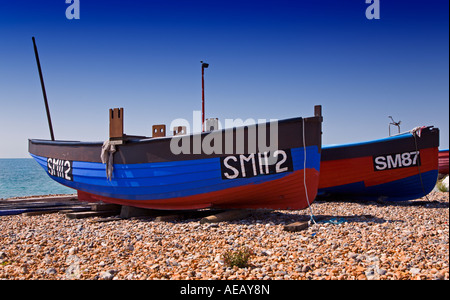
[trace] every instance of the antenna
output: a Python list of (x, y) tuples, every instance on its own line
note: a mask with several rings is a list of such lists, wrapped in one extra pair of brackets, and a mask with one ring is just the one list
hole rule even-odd
[(389, 136), (391, 136), (391, 132), (390, 128), (392, 124), (393, 125), (398, 127), (398, 133), (400, 133), (400, 127), (401, 121), (395, 122), (392, 116), (388, 116), (388, 119), (389, 117), (392, 121), (393, 122), (389, 123)]

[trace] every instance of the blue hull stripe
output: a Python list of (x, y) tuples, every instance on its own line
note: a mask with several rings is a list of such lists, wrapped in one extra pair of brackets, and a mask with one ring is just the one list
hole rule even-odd
[[(257, 184), (281, 178), (292, 173), (290, 172), (246, 178), (238, 178), (231, 180), (222, 180), (219, 157), (195, 160), (136, 164), (114, 164), (114, 178), (110, 181), (106, 179), (105, 165), (100, 163), (73, 161), (73, 182), (54, 176), (49, 176), (56, 181), (62, 184), (75, 189), (107, 197), (134, 200), (164, 199), (190, 196), (202, 193), (207, 193), (250, 184)], [(307, 157), (306, 167), (320, 170), (320, 154), (317, 146), (306, 147)], [(304, 148), (291, 149), (294, 171), (302, 170), (304, 162)], [(44, 169), (48, 175), (47, 158), (30, 154)]]
[(379, 200), (377, 199), (392, 201), (403, 201), (415, 199), (422, 197), (432, 191), (436, 183), (438, 172), (437, 170), (432, 170), (421, 174), (423, 185), (423, 190), (422, 187), (421, 180), (419, 174), (398, 180), (374, 186), (366, 187), (363, 181), (339, 186), (321, 189), (318, 190), (318, 196), (325, 195), (329, 193), (347, 198), (365, 200)]

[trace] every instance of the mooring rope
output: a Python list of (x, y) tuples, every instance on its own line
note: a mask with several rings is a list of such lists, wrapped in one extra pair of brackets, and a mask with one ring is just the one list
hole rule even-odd
[[(415, 147), (417, 153), (418, 151), (418, 156), (420, 160), (420, 151), (418, 148), (416, 136), (420, 137), (421, 135), (421, 130), (426, 127), (415, 127), (409, 132), (413, 135), (414, 139)], [(420, 166), (421, 163), (419, 159), (419, 161), (417, 165), (419, 174), (419, 177), (423, 193), (427, 200), (430, 201), (425, 192), (425, 190), (422, 177)]]
[(109, 140), (108, 140), (103, 143), (101, 157), (102, 163), (106, 164), (106, 175), (108, 180), (111, 180), (113, 173), (113, 155), (115, 151), (116, 153), (116, 149), (114, 144), (111, 144)]

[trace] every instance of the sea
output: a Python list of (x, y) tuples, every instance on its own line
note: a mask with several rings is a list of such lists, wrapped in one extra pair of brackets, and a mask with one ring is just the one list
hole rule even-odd
[(59, 194), (73, 194), (77, 192), (75, 190), (64, 186), (52, 180), (41, 166), (32, 158), (19, 158), (17, 159), (0, 159), (0, 199), (5, 199), (15, 197), (20, 197), (40, 195)]

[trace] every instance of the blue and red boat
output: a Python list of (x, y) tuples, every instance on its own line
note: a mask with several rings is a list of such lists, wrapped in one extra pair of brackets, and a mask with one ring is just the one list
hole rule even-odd
[[(145, 208), (174, 210), (209, 208), (259, 208), (282, 209), (303, 209), (309, 206), (316, 196), (318, 187), (320, 166), (322, 117), (320, 105), (315, 107), (315, 116), (308, 118), (295, 118), (286, 120), (181, 136), (165, 137), (161, 134), (162, 127), (153, 128), (153, 138), (130, 136), (123, 133), (123, 109), (110, 109), (110, 133), (109, 140), (105, 142), (79, 142), (55, 140), (42, 72), (35, 39), (32, 37), (33, 44), (50, 131), (51, 140), (29, 139), (29, 153), (43, 168), (52, 179), (78, 191), (79, 200), (95, 200)], [(204, 103), (203, 81), (204, 69), (210, 65), (202, 61), (202, 125), (204, 126)]]
[[(268, 139), (270, 130), (262, 131), (274, 125), (267, 123), (187, 135), (183, 137), (131, 137), (123, 135), (114, 152), (109, 153), (112, 163), (103, 163), (101, 159), (104, 143), (42, 140), (29, 139), (29, 152), (53, 180), (78, 191), (79, 200), (93, 200), (145, 208), (175, 210), (210, 208), (236, 208), (303, 209), (309, 206), (316, 196), (319, 182), (321, 147), (321, 132), (322, 116), (317, 114), (313, 117), (288, 119), (277, 122), (278, 146), (276, 150), (269, 153), (266, 148), (260, 146), (258, 140), (265, 134)], [(184, 139), (188, 146), (185, 152), (175, 153), (171, 147), (175, 144), (173, 138)], [(219, 143), (213, 146), (217, 151), (210, 153), (201, 147), (196, 154), (195, 143), (200, 141), (201, 145), (207, 143)], [(238, 151), (239, 137), (248, 137), (255, 132), (255, 148), (251, 144), (251, 139), (245, 139), (243, 151)], [(269, 156), (275, 160), (269, 165)], [(106, 176), (109, 168), (111, 177)], [(229, 142), (232, 137), (231, 149)]]
[(320, 178), (318, 195), (322, 198), (365, 200), (385, 200), (389, 201), (417, 199), (426, 195), (435, 187), (438, 175), (438, 161), (439, 129), (431, 127), (422, 127), (409, 132), (381, 139), (358, 143), (327, 146), (323, 146), (322, 150)]

